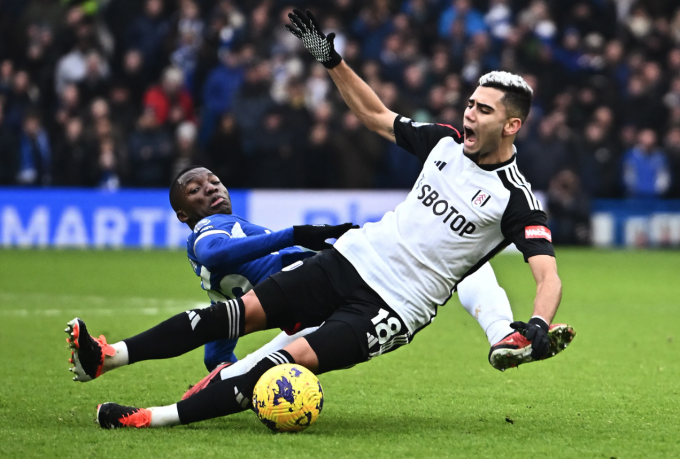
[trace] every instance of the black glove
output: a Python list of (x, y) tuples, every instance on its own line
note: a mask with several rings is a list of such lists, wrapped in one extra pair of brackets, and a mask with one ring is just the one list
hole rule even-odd
[(546, 357), (549, 351), (549, 338), (548, 336), (549, 326), (544, 320), (534, 317), (528, 323), (517, 321), (510, 324), (510, 327), (518, 331), (528, 340), (532, 342), (532, 350), (531, 357), (535, 360), (540, 360)]
[(309, 225), (293, 226), (294, 245), (299, 245), (314, 250), (320, 250), (332, 248), (333, 246), (325, 242), (326, 239), (337, 239), (351, 229), (359, 228), (359, 226), (349, 223), (345, 223), (340, 225)]
[(313, 14), (308, 9), (305, 16), (300, 10), (295, 9), (287, 15), (293, 24), (283, 26), (294, 35), (301, 40), (304, 46), (314, 57), (318, 61), (324, 65), (328, 69), (335, 67), (342, 61), (341, 57), (335, 50), (333, 42), (335, 37), (335, 33), (331, 33), (327, 36), (323, 34)]

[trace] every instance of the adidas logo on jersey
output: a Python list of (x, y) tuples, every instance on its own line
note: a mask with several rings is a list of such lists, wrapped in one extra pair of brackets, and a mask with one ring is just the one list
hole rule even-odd
[(438, 170), (442, 171), (444, 167), (445, 167), (447, 163), (443, 161), (434, 161), (435, 165), (437, 166)]
[(438, 200), (440, 194), (429, 185), (425, 183), (421, 188), (421, 193), (418, 197), (426, 207), (431, 207), (435, 216), (442, 216), (446, 214), (442, 223), (448, 223), (450, 219), (449, 225), (451, 230), (458, 233), (461, 236), (474, 233), (477, 228), (475, 224), (471, 222), (464, 216), (453, 206), (449, 205), (448, 201), (442, 199)]

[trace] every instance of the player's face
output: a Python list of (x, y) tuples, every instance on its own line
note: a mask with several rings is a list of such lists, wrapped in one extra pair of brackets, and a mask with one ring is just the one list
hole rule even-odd
[(177, 213), (180, 220), (192, 226), (203, 218), (216, 214), (231, 214), (232, 210), (230, 197), (228, 191), (215, 174), (205, 168), (198, 168), (188, 172), (180, 178), (181, 183), (182, 203), (181, 210)]
[(504, 93), (498, 89), (479, 86), (470, 97), (464, 115), (464, 145), (463, 150), (465, 154), (470, 155), (478, 154), (481, 156), (499, 149), (503, 134), (504, 127), (507, 121), (506, 110), (502, 100)]

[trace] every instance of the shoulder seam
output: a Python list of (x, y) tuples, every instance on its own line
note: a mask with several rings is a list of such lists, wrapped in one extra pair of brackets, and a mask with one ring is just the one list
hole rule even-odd
[(453, 130), (456, 134), (459, 139), (461, 138), (461, 134), (460, 133), (457, 129), (450, 125), (449, 124), (435, 123), (436, 125), (449, 128)]
[(543, 211), (542, 203), (536, 198), (531, 189), (531, 185), (530, 184), (519, 170), (516, 162), (511, 165), (511, 167), (514, 168), (515, 173), (520, 181), (528, 191), (531, 196), (535, 202), (537, 209)]
[(506, 176), (509, 182), (518, 189), (522, 191), (526, 199), (529, 206), (530, 210), (541, 210), (540, 205), (536, 199), (533, 194), (528, 188), (525, 183), (520, 180), (515, 174), (518, 171), (513, 167), (508, 167)]

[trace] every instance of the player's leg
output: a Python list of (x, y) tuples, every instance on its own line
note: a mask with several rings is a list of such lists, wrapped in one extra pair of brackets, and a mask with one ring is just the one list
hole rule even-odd
[(475, 318), (485, 333), (489, 342), (492, 346), (514, 331), (509, 324), (514, 321), (510, 304), (504, 289), (499, 285), (491, 265), (487, 262), (482, 267), (459, 283), (457, 289), (460, 302), (466, 311)]
[(147, 409), (122, 406), (112, 403), (106, 403), (98, 406), (97, 421), (102, 428), (134, 427), (138, 428), (155, 427), (165, 427), (188, 424), (241, 412), (251, 407), (251, 398), (256, 383), (265, 372), (277, 365), (289, 363), (296, 363), (317, 374), (349, 367), (368, 359), (368, 354), (351, 326), (341, 321), (330, 321), (305, 337), (299, 338), (283, 348), (268, 355), (243, 374), (212, 383), (203, 390), (184, 400), (172, 405)]
[(75, 365), (70, 370), (76, 374), (74, 380), (85, 382), (93, 379), (115, 368), (145, 360), (172, 358), (183, 354), (215, 340), (224, 339), (234, 339), (265, 328), (267, 324), (266, 316), (258, 302), (252, 302), (247, 305), (239, 298), (205, 308), (192, 310), (178, 314), (150, 329), (112, 345), (108, 345), (104, 336), (96, 339), (89, 335), (84, 322), (77, 318), (69, 322), (66, 331), (69, 335), (68, 341), (72, 350), (71, 362)]
[(218, 365), (213, 371), (194, 385), (183, 395), (182, 400), (187, 398), (204, 389), (210, 384), (219, 381), (244, 374), (256, 365), (261, 360), (268, 355), (287, 346), (297, 339), (314, 331), (319, 327), (310, 327), (302, 330), (292, 335), (282, 332), (269, 342), (257, 350), (252, 353), (232, 364), (228, 363)]
[(208, 371), (211, 372), (219, 365), (223, 363), (230, 363), (232, 364), (238, 361), (234, 353), (234, 350), (239, 339), (222, 339), (207, 343), (204, 347), (204, 363)]
[[(521, 364), (532, 362), (531, 353), (532, 349), (531, 342), (520, 333), (510, 327), (513, 317), (509, 301), (505, 292), (499, 285), (494, 272), (490, 264), (486, 263), (477, 271), (463, 280), (458, 287), (459, 298), (463, 306), (478, 322), (485, 332), (491, 346), (488, 358), (490, 364), (495, 368), (502, 371), (508, 368), (516, 367)], [(554, 356), (566, 348), (576, 335), (573, 328), (567, 324), (551, 324), (549, 330), (550, 349), (546, 359)]]

